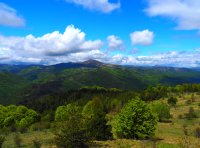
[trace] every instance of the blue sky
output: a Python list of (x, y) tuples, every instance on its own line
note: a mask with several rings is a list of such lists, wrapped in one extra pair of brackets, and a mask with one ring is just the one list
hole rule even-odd
[(200, 66), (200, 17), (200, 0), (164, 0), (166, 1), (155, 0), (65, 0), (1, 0), (0, 5), (0, 63), (14, 63), (21, 62), (45, 64), (53, 64), (63, 62), (77, 62), (92, 59), (118, 64), (129, 65), (162, 65), (184, 67), (195, 67)]

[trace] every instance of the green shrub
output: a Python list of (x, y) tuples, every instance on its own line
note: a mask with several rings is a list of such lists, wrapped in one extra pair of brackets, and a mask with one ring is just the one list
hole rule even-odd
[(157, 122), (157, 117), (148, 106), (145, 102), (141, 101), (139, 98), (135, 98), (135, 99), (130, 101), (124, 106), (120, 112), (116, 117), (114, 126), (116, 131), (117, 136), (120, 138), (139, 139), (143, 139), (151, 137), (154, 133), (156, 128)]
[(78, 119), (73, 118), (72, 120), (67, 121), (63, 122), (63, 124), (60, 131), (59, 132), (55, 134), (55, 141), (56, 145), (60, 148), (79, 148), (79, 147), (83, 148), (88, 147), (88, 144), (90, 140), (89, 136), (88, 136), (86, 131), (84, 127), (83, 126), (81, 119), (76, 118)]
[(33, 140), (33, 144), (34, 148), (41, 148), (42, 145), (40, 141), (36, 138)]
[(5, 140), (5, 137), (0, 135), (0, 148), (2, 148), (3, 144)]
[(84, 106), (83, 111), (83, 115), (85, 126), (90, 137), (91, 137), (95, 140), (106, 140), (111, 138), (112, 136), (111, 130), (111, 126), (109, 125), (107, 125), (107, 121), (105, 117), (106, 114), (105, 113), (103, 109), (103, 106), (101, 100), (97, 98), (95, 98), (91, 101), (90, 101)]
[(195, 136), (198, 138), (200, 138), (200, 127), (197, 127), (195, 130)]
[(174, 97), (170, 97), (168, 100), (168, 104), (174, 106), (175, 106), (178, 100), (176, 100), (178, 99)]
[(170, 119), (171, 117), (170, 112), (170, 108), (167, 104), (161, 103), (153, 103), (152, 105), (151, 103), (151, 108), (153, 112), (157, 114), (160, 122), (167, 120), (165, 119)]

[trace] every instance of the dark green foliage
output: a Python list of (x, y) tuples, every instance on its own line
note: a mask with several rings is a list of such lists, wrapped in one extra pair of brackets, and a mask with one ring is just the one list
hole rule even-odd
[(168, 98), (168, 104), (172, 106), (175, 106), (177, 102), (178, 101), (176, 97), (170, 96), (172, 97)]
[(105, 113), (103, 107), (103, 105), (100, 99), (96, 98), (95, 98), (91, 101), (90, 101), (84, 106), (82, 114), (83, 114), (84, 122), (89, 136), (94, 140), (106, 140), (111, 138), (112, 137), (111, 130), (111, 126), (109, 125), (107, 125), (107, 121), (105, 117)]
[(2, 148), (2, 146), (5, 140), (5, 137), (0, 135), (0, 148)]
[(84, 105), (88, 101), (95, 96), (105, 101), (107, 100), (110, 101), (105, 103), (107, 103), (106, 106), (109, 105), (112, 100), (117, 98), (117, 99), (126, 101), (127, 100), (135, 95), (135, 93), (131, 93), (123, 91), (124, 92), (119, 91), (115, 91), (108, 89), (103, 90), (99, 90), (87, 88), (88, 89), (85, 88), (78, 90), (70, 90), (66, 92), (58, 92), (54, 94), (50, 94), (47, 96), (41, 98), (33, 99), (35, 98), (30, 98), (20, 103), (22, 104), (29, 107), (30, 108), (32, 108), (37, 111), (42, 113), (46, 111), (48, 111), (49, 113), (50, 109), (53, 113), (57, 108), (57, 107), (62, 106), (65, 104), (70, 104), (76, 102), (77, 102), (82, 105)]
[(19, 102), (21, 100), (22, 100), (25, 93), (27, 89), (30, 85), (30, 83), (22, 77), (12, 73), (4, 73), (0, 72), (0, 104), (4, 104), (6, 105)]
[(200, 138), (200, 127), (197, 127), (195, 130), (195, 136), (198, 138)]
[(155, 87), (149, 87), (146, 89), (145, 90), (142, 94), (141, 92), (141, 96), (142, 100), (149, 101), (161, 99), (163, 97), (167, 96), (167, 87), (159, 85)]
[(167, 120), (165, 119), (170, 119), (171, 117), (170, 112), (170, 108), (167, 104), (161, 103), (153, 103), (152, 105), (151, 103), (151, 108), (153, 112), (157, 114), (160, 122)]
[(146, 103), (142, 101), (138, 98), (133, 99), (135, 100), (130, 100), (122, 109), (118, 115), (116, 116), (115, 123), (114, 128), (115, 126), (116, 133), (119, 138), (139, 139), (145, 139), (150, 137), (153, 135), (156, 128), (157, 122), (157, 117), (151, 110)]
[(63, 122), (60, 132), (56, 133), (55, 141), (56, 145), (60, 148), (83, 148), (88, 147), (88, 143), (89, 143), (91, 139), (89, 137), (86, 130), (83, 125), (82, 120), (78, 118), (73, 118), (72, 120), (66, 121)]
[(36, 138), (33, 140), (33, 144), (34, 148), (41, 148), (42, 145), (40, 141)]

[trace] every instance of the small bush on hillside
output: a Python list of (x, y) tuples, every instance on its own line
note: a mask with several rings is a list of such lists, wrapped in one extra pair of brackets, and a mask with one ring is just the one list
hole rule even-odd
[(172, 106), (175, 106), (176, 105), (178, 100), (176, 100), (178, 99), (174, 97), (170, 97), (168, 100), (168, 104)]
[(184, 118), (182, 114), (179, 114), (178, 117), (179, 119), (183, 119)]
[(73, 120), (62, 122), (64, 123), (60, 132), (58, 133), (56, 133), (55, 141), (56, 145), (60, 148), (79, 148), (79, 147), (83, 148), (88, 147), (88, 144), (90, 140), (89, 135), (88, 137), (87, 132), (83, 126), (82, 121), (79, 119), (73, 119)]
[(114, 127), (116, 131), (117, 136), (120, 138), (137, 139), (145, 139), (150, 137), (155, 134), (154, 133), (156, 128), (157, 122), (157, 117), (151, 110), (146, 103), (142, 101), (138, 98), (134, 98), (136, 99), (130, 101), (124, 106), (120, 112), (116, 117)]
[(111, 130), (111, 126), (109, 125), (107, 125), (106, 114), (104, 111), (103, 105), (100, 99), (96, 98), (92, 99), (94, 100), (88, 102), (84, 107), (82, 112), (84, 120), (84, 123), (88, 133), (91, 138), (95, 140), (104, 140), (111, 139), (112, 135)]
[(33, 140), (33, 144), (34, 148), (41, 148), (42, 145), (40, 141), (36, 138)]
[(0, 148), (2, 148), (2, 146), (5, 140), (5, 137), (0, 135)]
[(185, 136), (188, 136), (189, 135), (187, 125), (184, 124), (183, 127), (183, 132)]
[(190, 99), (186, 101), (186, 105), (188, 105), (192, 104), (192, 100)]
[(195, 136), (198, 138), (200, 138), (200, 127), (197, 127), (195, 130)]
[(195, 98), (196, 99), (194, 94), (192, 92), (190, 99), (192, 102), (195, 102)]
[(152, 111), (157, 114), (160, 122), (165, 121), (171, 118), (170, 109), (170, 108), (167, 104), (161, 103), (153, 103), (151, 106)]

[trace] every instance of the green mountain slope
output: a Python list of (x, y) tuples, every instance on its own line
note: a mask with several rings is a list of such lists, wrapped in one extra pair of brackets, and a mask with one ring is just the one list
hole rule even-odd
[(40, 97), (59, 92), (64, 92), (68, 90), (81, 88), (85, 86), (99, 86), (107, 88), (116, 88), (124, 90), (141, 90), (151, 85), (163, 84), (164, 85), (174, 85), (186, 83), (200, 83), (200, 72), (195, 70), (188, 69), (182, 68), (158, 67), (128, 67), (106, 64), (94, 60), (90, 60), (82, 63), (64, 63), (55, 65), (47, 66), (34, 65), (26, 66), (12, 66), (6, 65), (0, 66), (1, 75), (0, 86), (0, 103), (16, 102), (21, 99), (29, 97), (32, 98), (40, 98)]
[(19, 101), (24, 97), (21, 96), (25, 96), (26, 89), (29, 87), (29, 83), (23, 78), (14, 74), (10, 73), (4, 73), (0, 72), (0, 103), (5, 104), (10, 104), (15, 103)]

